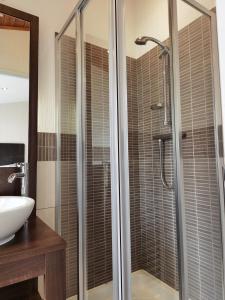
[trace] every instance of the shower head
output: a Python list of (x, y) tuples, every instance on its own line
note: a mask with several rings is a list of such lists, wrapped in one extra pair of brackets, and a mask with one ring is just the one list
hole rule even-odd
[(147, 37), (139, 37), (135, 40), (135, 44), (140, 45), (141, 46), (146, 45), (147, 41), (148, 41)]
[(146, 43), (150, 41), (155, 43), (162, 49), (162, 53), (167, 53), (168, 55), (169, 51), (169, 50), (167, 46), (163, 45), (164, 44), (157, 39), (152, 37), (144, 36), (142, 37), (140, 37), (135, 40), (135, 44), (142, 46), (148, 44)]
[(163, 49), (166, 47), (167, 46), (165, 46), (157, 39), (152, 37), (144, 36), (142, 37), (138, 37), (135, 41), (136, 44), (139, 45), (146, 45), (147, 43), (147, 42), (151, 41), (157, 44)]

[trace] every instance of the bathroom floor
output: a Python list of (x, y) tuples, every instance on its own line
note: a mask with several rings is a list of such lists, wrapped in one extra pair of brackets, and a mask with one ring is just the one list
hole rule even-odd
[[(143, 270), (139, 270), (132, 274), (132, 300), (179, 300), (179, 293), (175, 290), (152, 275), (147, 272)], [(88, 300), (112, 300), (112, 282), (99, 286), (88, 291)], [(67, 299), (70, 300), (77, 300), (77, 296)]]

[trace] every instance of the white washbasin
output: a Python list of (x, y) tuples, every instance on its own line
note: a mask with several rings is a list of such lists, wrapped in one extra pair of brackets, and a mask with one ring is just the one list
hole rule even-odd
[(29, 217), (34, 207), (34, 200), (30, 198), (26, 197), (18, 196), (0, 196), (0, 245), (2, 245), (8, 242), (14, 238), (15, 234), (24, 224)]

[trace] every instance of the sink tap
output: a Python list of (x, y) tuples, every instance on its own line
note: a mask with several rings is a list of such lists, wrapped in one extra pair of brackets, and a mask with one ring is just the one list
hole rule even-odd
[(21, 172), (15, 172), (9, 175), (8, 179), (8, 183), (12, 184), (16, 179), (21, 179), (21, 195), (24, 196), (27, 194), (27, 175), (26, 164), (24, 163), (18, 163), (17, 162), (16, 167), (21, 169)]
[(24, 178), (25, 176), (25, 174), (21, 172), (22, 173), (13, 173), (9, 175), (8, 179), (8, 183), (13, 183), (15, 179), (20, 178)]

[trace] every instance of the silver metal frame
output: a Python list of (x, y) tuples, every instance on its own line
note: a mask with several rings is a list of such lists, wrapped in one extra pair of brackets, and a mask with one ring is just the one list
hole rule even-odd
[(127, 300), (131, 299), (131, 250), (130, 227), (130, 201), (129, 178), (129, 168), (128, 145), (128, 116), (127, 93), (127, 73), (126, 66), (125, 37), (125, 0), (116, 0), (116, 31), (117, 53), (117, 73), (118, 97), (117, 101), (118, 105), (118, 128), (119, 150), (119, 172), (120, 178), (119, 182), (120, 194), (119, 200), (120, 200), (120, 218), (121, 251), (122, 285), (122, 299)]
[(86, 177), (86, 168), (87, 164), (86, 157), (86, 92), (86, 84), (84, 52), (83, 29), (83, 20), (82, 15), (79, 9), (76, 14), (77, 22), (77, 45), (76, 49), (77, 53), (77, 112), (76, 116), (77, 124), (77, 181), (78, 203), (78, 218), (79, 230), (78, 228), (79, 236), (79, 299), (86, 300), (87, 296), (86, 294), (87, 288), (86, 279), (87, 281), (86, 243), (86, 201), (87, 197), (86, 188), (87, 184)]
[(85, 3), (90, 0), (79, 0), (73, 10), (68, 18), (59, 32), (56, 37), (56, 40), (59, 40), (68, 28), (72, 21)]
[(110, 38), (109, 61), (109, 78), (110, 88), (109, 86), (110, 94), (110, 137), (110, 161), (114, 163), (111, 164), (111, 186), (112, 228), (112, 233), (113, 271), (113, 300), (122, 300), (122, 271), (121, 262), (122, 260), (121, 255), (120, 216), (120, 194), (119, 183), (120, 179), (119, 172), (119, 150), (118, 137), (119, 133), (118, 124), (118, 99), (117, 84), (118, 80), (117, 65), (117, 45), (116, 34), (117, 36), (116, 27), (116, 7), (115, 2), (116, 1), (112, 0), (110, 4), (110, 22), (111, 34)]
[(206, 8), (198, 2), (195, 0), (181, 0), (190, 6), (194, 7), (193, 8), (198, 10), (199, 12), (205, 14), (203, 15), (208, 15), (210, 17), (212, 16), (212, 12), (211, 12)]
[(56, 170), (55, 174), (56, 188), (56, 208), (55, 219), (56, 229), (57, 233), (61, 235), (61, 137), (61, 125), (60, 127), (61, 119), (61, 103), (60, 99), (61, 95), (61, 87), (60, 80), (61, 82), (61, 77), (60, 52), (61, 54), (60, 48), (61, 44), (59, 40), (55, 40), (55, 78), (56, 84), (55, 88), (56, 100), (56, 127), (57, 151)]
[(211, 17), (212, 39), (212, 46), (213, 50), (212, 54), (212, 59), (214, 87), (214, 113), (215, 117), (214, 121), (215, 135), (216, 157), (217, 167), (217, 181), (219, 189), (220, 204), (221, 216), (221, 238), (223, 250), (223, 255), (222, 259), (223, 267), (223, 300), (225, 299), (225, 219), (224, 196), (224, 190), (223, 185), (224, 187), (223, 176), (223, 171), (224, 155), (220, 156), (220, 143), (223, 143), (222, 130), (223, 123), (222, 118), (222, 111), (221, 92), (220, 83), (219, 60), (217, 30), (216, 15), (213, 11)]
[(176, 210), (177, 232), (178, 261), (179, 267), (179, 283), (180, 287), (179, 292), (179, 298), (182, 300), (188, 300), (187, 292), (188, 282), (186, 243), (185, 215), (184, 206), (184, 194), (183, 171), (182, 144), (181, 110), (180, 91), (180, 83), (179, 60), (178, 35), (177, 12), (177, 0), (169, 0), (169, 23), (171, 42), (171, 89), (172, 118), (173, 120), (172, 124), (173, 134), (173, 159), (175, 175), (175, 188)]

